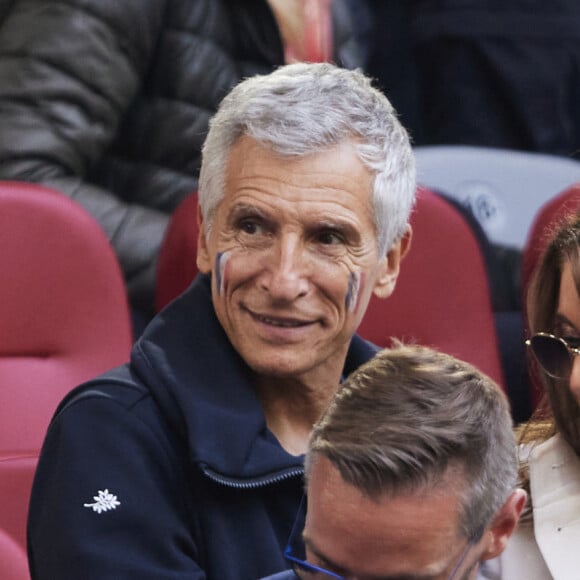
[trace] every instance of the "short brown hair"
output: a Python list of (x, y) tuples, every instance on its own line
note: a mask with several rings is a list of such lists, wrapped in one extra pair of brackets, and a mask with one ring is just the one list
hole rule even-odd
[(349, 376), (313, 430), (306, 465), (307, 475), (318, 454), (326, 457), (339, 471), (344, 481), (358, 488), (370, 497), (411, 492), (424, 487), (436, 486), (449, 468), (458, 467), (465, 476), (466, 483), (461, 522), (461, 532), (470, 539), (478, 537), (515, 487), (517, 478), (517, 457), (509, 405), (501, 389), (488, 377), (469, 364), (429, 348), (396, 343), (393, 348), (382, 350), (370, 361)]

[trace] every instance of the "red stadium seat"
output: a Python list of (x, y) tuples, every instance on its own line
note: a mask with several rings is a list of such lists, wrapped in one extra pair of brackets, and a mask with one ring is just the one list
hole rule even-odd
[(101, 228), (85, 210), (64, 195), (34, 184), (15, 182), (0, 182), (0, 270), (3, 276), (0, 288), (0, 467), (0, 528), (24, 547), (26, 517), (30, 488), (37, 457), (50, 419), (58, 403), (76, 385), (128, 359), (132, 341), (130, 317), (124, 281), (115, 255)]
[(158, 312), (188, 287), (198, 272), (196, 262), (198, 230), (197, 220), (198, 200), (197, 193), (193, 193), (184, 199), (173, 213), (159, 254), (156, 283), (155, 306)]
[(409, 253), (402, 263), (400, 275), (393, 295), (384, 301), (373, 297), (358, 332), (362, 336), (380, 346), (389, 346), (392, 336), (405, 341), (434, 347), (473, 364), (505, 388), (491, 302), (488, 276), (479, 243), (469, 224), (455, 207), (428, 189), (419, 188), (416, 207), (411, 217), (413, 236)]
[(570, 215), (580, 210), (580, 182), (567, 188), (540, 207), (535, 215), (528, 232), (522, 255), (522, 289), (524, 293), (522, 304), (525, 304), (526, 293), (535, 269), (543, 252), (547, 246), (557, 226)]
[(28, 568), (26, 553), (22, 545), (18, 544), (8, 535), (0, 529), (0, 577), (4, 580), (27, 580), (30, 578)]

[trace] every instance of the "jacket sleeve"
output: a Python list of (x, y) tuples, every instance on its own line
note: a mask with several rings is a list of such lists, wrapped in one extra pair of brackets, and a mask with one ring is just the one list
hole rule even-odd
[[(85, 207), (98, 221), (113, 244), (127, 278), (131, 296), (136, 295), (153, 280), (155, 258), (168, 220), (166, 214), (143, 207), (127, 205), (110, 192), (88, 184), (84, 178), (110, 144), (147, 71), (161, 23), (165, 0), (74, 0), (47, 2), (39, 0), (14, 0), (0, 30), (0, 179), (41, 182), (62, 191)], [(144, 300), (151, 303), (151, 295)]]
[(133, 408), (103, 394), (90, 395), (72, 403), (59, 414), (50, 427), (37, 470), (31, 499), (28, 530), (29, 563), (33, 580), (66, 580), (114, 578), (118, 580), (200, 580), (206, 577), (197, 562), (197, 552), (189, 516), (192, 510), (186, 499), (183, 486), (188, 462), (177, 458), (160, 426), (143, 420)]

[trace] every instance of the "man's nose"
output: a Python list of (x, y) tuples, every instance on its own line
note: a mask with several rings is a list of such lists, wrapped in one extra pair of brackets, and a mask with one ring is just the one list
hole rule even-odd
[(309, 284), (308, 279), (308, 259), (307, 252), (297, 236), (289, 235), (282, 238), (275, 244), (269, 257), (267, 267), (263, 277), (263, 285), (274, 298), (282, 300), (293, 300), (307, 293)]

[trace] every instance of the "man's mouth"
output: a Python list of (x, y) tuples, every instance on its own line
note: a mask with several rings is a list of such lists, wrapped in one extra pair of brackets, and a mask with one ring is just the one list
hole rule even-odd
[(309, 322), (300, 320), (259, 315), (254, 313), (254, 318), (260, 322), (273, 326), (285, 328), (296, 328), (308, 325)]

